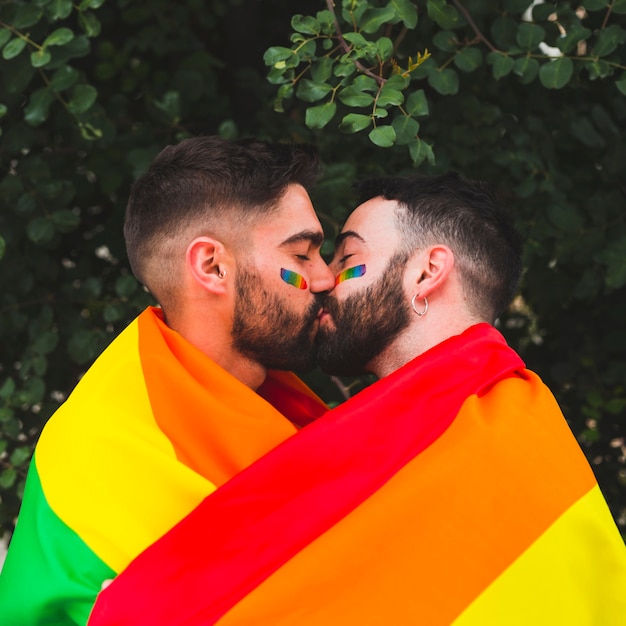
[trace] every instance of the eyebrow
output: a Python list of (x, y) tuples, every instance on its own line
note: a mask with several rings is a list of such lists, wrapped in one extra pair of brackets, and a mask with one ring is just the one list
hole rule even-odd
[(337, 236), (335, 240), (335, 248), (337, 248), (348, 238), (354, 238), (359, 240), (364, 243), (366, 243), (364, 239), (359, 234), (354, 231), (344, 231)]
[(304, 242), (309, 242), (314, 245), (321, 246), (324, 240), (324, 234), (318, 231), (302, 231), (291, 236), (284, 240), (280, 245), (282, 247), (297, 243)]

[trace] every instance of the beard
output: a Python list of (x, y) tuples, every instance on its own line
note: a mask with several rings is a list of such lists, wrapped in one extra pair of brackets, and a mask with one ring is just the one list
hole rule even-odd
[(312, 369), (316, 361), (316, 351), (314, 325), (321, 307), (320, 297), (315, 297), (308, 310), (303, 314), (298, 314), (288, 309), (279, 297), (270, 293), (264, 286), (262, 279), (253, 271), (238, 272), (237, 279), (235, 309), (231, 333), (234, 347), (247, 358), (262, 365), (267, 369), (306, 371)]
[(331, 296), (327, 296), (322, 304), (330, 314), (335, 324), (334, 329), (320, 327), (317, 337), (318, 349), (317, 355), (318, 363), (323, 371), (332, 375), (351, 376), (365, 373), (367, 364), (384, 350), (410, 322), (410, 315), (407, 304), (402, 281), (407, 260), (406, 255), (395, 255), (390, 261), (385, 271), (379, 280), (365, 289), (348, 297), (342, 302)]

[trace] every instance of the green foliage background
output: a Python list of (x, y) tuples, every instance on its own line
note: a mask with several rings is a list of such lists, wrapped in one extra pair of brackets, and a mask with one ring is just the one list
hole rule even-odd
[[(130, 184), (164, 145), (198, 133), (315, 142), (327, 167), (313, 198), (330, 240), (353, 205), (352, 180), (382, 174), (454, 170), (501, 184), (509, 193), (525, 242), (525, 274), (519, 298), (499, 323), (508, 340), (554, 391), (596, 474), (623, 532), (626, 527), (626, 136), (626, 0), (583, 0), (540, 3), (529, 12), (529, 0), (350, 0), (324, 1), (196, 0), (35, 0), (3, 1), (0, 10), (0, 528), (10, 531), (17, 513), (28, 462), (42, 426), (96, 356), (150, 300), (129, 272), (120, 229)], [(368, 379), (336, 380), (315, 372), (307, 380), (332, 404), (368, 383)]]

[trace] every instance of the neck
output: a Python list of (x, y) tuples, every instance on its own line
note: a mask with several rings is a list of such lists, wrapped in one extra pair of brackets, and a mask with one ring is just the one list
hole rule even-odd
[(367, 365), (367, 369), (379, 378), (387, 376), (433, 347), (453, 336), (461, 334), (468, 328), (481, 320), (472, 319), (464, 315), (451, 315), (438, 317), (431, 314), (436, 311), (430, 310), (427, 315), (432, 315), (431, 319), (416, 319), (390, 344), (376, 357)]
[(177, 332), (186, 340), (221, 367), (254, 391), (258, 389), (264, 381), (267, 375), (267, 370), (260, 364), (247, 358), (233, 348), (230, 330), (232, 323), (230, 319), (219, 319), (219, 313), (215, 311), (212, 325), (209, 332), (206, 320), (198, 321), (197, 315), (192, 316), (188, 319), (181, 315), (175, 316), (169, 315), (166, 322), (168, 326)]

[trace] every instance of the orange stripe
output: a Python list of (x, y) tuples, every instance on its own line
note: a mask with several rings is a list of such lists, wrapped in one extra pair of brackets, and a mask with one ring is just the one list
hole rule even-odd
[(449, 623), (568, 508), (595, 485), (594, 476), (550, 393), (532, 373), (527, 372), (529, 380), (510, 378), (497, 384), (484, 398), (469, 397), (452, 426), (439, 440), (394, 476), (380, 491), (274, 573), (219, 621), (220, 626), (249, 623), (260, 626), (278, 623), (295, 625), (371, 623), (444, 625)]
[[(237, 473), (296, 432), (296, 428), (272, 406), (192, 346), (162, 322), (159, 311), (155, 310), (157, 324), (145, 317), (139, 317), (140, 330), (139, 337), (142, 365), (153, 413), (159, 427), (173, 444), (178, 460), (219, 487)], [(161, 345), (164, 339), (175, 358), (163, 359)], [(176, 381), (177, 394), (172, 394), (172, 381)]]

